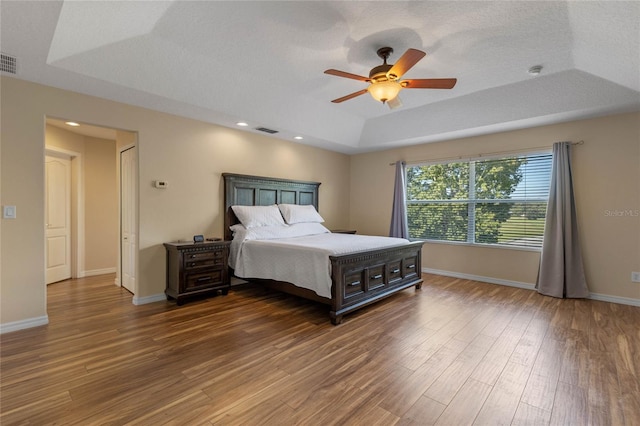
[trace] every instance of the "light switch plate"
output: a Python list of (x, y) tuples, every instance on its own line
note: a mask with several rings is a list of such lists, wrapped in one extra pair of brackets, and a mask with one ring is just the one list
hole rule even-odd
[(7, 206), (3, 206), (3, 218), (8, 219), (15, 219), (16, 217), (16, 206), (13, 206), (9, 205)]

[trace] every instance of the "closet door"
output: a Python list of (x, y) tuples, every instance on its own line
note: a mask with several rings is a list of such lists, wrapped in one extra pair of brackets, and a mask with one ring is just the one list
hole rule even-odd
[(122, 286), (135, 295), (135, 289), (136, 273), (135, 262), (137, 250), (137, 242), (136, 227), (137, 223), (136, 206), (136, 191), (137, 185), (136, 172), (137, 168), (135, 147), (121, 152), (120, 156), (121, 172), (120, 180), (121, 208), (121, 258)]

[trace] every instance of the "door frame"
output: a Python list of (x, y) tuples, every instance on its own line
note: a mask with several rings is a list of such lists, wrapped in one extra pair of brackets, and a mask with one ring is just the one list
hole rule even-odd
[(136, 185), (135, 183), (136, 191), (135, 210), (135, 222), (134, 227), (136, 231), (136, 239), (135, 243), (136, 251), (134, 254), (134, 272), (136, 279), (134, 283), (133, 299), (135, 305), (136, 296), (138, 293), (138, 286), (139, 280), (138, 276), (139, 270), (138, 265), (139, 255), (139, 187), (139, 156), (137, 144), (137, 138), (138, 136), (136, 132), (129, 132), (135, 135), (135, 142), (117, 147), (117, 161), (118, 191), (118, 234), (119, 236), (118, 249), (117, 270), (114, 284), (123, 288), (122, 279), (122, 202), (121, 180), (122, 176), (121, 157), (123, 152), (134, 148), (136, 160), (135, 163)]
[[(85, 261), (84, 208), (84, 187), (83, 158), (81, 153), (53, 146), (49, 146), (45, 145), (45, 149), (43, 159), (43, 169), (45, 166), (45, 159), (46, 155), (60, 155), (69, 156), (71, 163), (71, 180), (70, 184), (71, 190), (71, 222), (70, 226), (71, 238), (71, 278), (79, 278), (84, 277)], [(42, 250), (47, 250), (45, 245)], [(44, 231), (44, 224), (43, 222), (43, 233)]]

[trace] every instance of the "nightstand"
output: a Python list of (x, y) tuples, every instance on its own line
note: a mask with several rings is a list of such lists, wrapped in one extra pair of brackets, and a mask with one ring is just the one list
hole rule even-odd
[(340, 229), (334, 229), (336, 230), (331, 230), (332, 233), (352, 234), (356, 234), (357, 231), (356, 230)]
[(207, 241), (201, 243), (181, 242), (164, 243), (167, 258), (166, 285), (165, 293), (168, 300), (175, 299), (178, 306), (183, 304), (184, 299), (200, 295), (216, 295), (219, 290), (226, 296), (230, 287), (230, 279), (228, 271), (228, 261), (230, 241)]

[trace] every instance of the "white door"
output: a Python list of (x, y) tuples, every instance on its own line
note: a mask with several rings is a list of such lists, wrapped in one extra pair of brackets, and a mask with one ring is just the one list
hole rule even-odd
[(71, 278), (71, 244), (70, 225), (71, 203), (71, 163), (70, 158), (63, 156), (45, 155), (45, 258), (46, 284)]
[(136, 276), (135, 272), (136, 246), (137, 237), (136, 232), (136, 190), (137, 186), (136, 171), (137, 168), (135, 148), (131, 148), (120, 153), (120, 161), (121, 169), (120, 173), (121, 215), (121, 260), (122, 286), (134, 294)]

